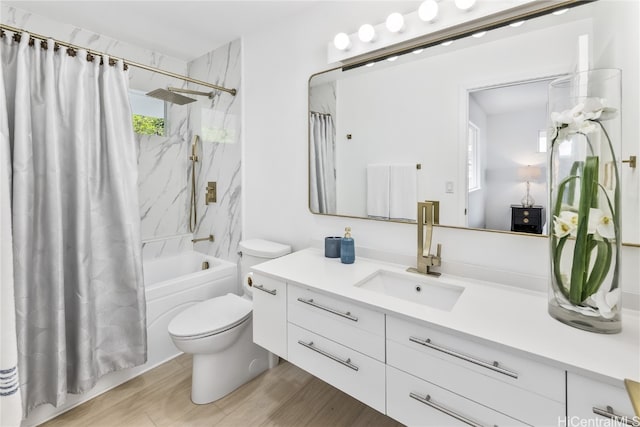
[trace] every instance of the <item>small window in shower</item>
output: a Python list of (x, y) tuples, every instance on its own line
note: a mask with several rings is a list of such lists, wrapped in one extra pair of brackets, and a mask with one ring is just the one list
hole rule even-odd
[(159, 99), (153, 98), (145, 95), (145, 92), (137, 90), (130, 89), (129, 93), (131, 106), (133, 115), (132, 119), (133, 121), (134, 132), (143, 135), (152, 135), (165, 136), (165, 131), (166, 118), (165, 111), (165, 102)]

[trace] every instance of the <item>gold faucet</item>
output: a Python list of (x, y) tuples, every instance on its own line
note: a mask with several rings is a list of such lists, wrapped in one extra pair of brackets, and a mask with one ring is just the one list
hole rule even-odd
[(424, 202), (418, 202), (418, 216), (417, 214), (418, 237), (417, 268), (410, 268), (409, 271), (438, 276), (442, 274), (431, 270), (431, 268), (441, 266), (441, 244), (437, 244), (437, 251), (435, 255), (430, 253), (432, 238), (434, 224), (439, 224), (439, 201), (426, 201)]

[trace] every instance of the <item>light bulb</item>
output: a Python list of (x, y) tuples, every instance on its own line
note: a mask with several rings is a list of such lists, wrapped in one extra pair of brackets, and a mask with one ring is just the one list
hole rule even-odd
[(488, 31), (481, 31), (472, 34), (472, 37), (479, 38), (483, 37), (487, 32)]
[(425, 0), (420, 6), (418, 10), (418, 15), (421, 20), (425, 22), (431, 22), (437, 17), (438, 13), (438, 5), (435, 0)]
[(445, 41), (440, 44), (443, 46), (448, 46), (452, 44), (453, 42), (453, 40), (447, 40), (449, 41)]
[(570, 9), (566, 8), (564, 9), (562, 9), (552, 12), (553, 15), (561, 15), (565, 13)]
[(508, 25), (511, 25), (509, 26), (516, 28), (514, 27), (518, 27), (524, 24), (525, 21), (523, 20), (519, 20), (521, 21), (514, 22)]
[(392, 56), (386, 59), (390, 62), (396, 61), (394, 60), (398, 59), (398, 56)]
[(404, 17), (399, 13), (396, 12), (391, 14), (387, 17), (386, 26), (389, 31), (393, 33), (401, 33), (404, 29)]
[(341, 32), (343, 33), (338, 33), (334, 38), (334, 46), (339, 50), (344, 51), (348, 50), (351, 46), (351, 42), (349, 36), (345, 33)]
[(371, 67), (375, 65), (375, 62), (370, 62), (365, 65), (367, 67)]
[(358, 32), (358, 36), (361, 41), (366, 43), (368, 42), (372, 42), (376, 39), (376, 34), (375, 30), (373, 26), (369, 24), (364, 24), (359, 28)]
[(455, 0), (455, 4), (458, 9), (463, 10), (468, 10), (473, 7), (476, 1), (477, 0)]
[(424, 49), (423, 48), (419, 48), (414, 50), (413, 51), (414, 54), (418, 54), (422, 53)]

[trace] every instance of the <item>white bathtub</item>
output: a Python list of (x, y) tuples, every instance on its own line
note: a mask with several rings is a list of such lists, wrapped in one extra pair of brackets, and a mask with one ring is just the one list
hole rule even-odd
[[(237, 268), (236, 264), (193, 251), (188, 251), (177, 255), (149, 260), (145, 260), (143, 265), (145, 281), (145, 289), (147, 313), (148, 357), (147, 366), (153, 366), (174, 357), (180, 353), (173, 344), (167, 331), (168, 325), (172, 318), (184, 309), (201, 301), (237, 291)], [(209, 269), (202, 270), (202, 265), (205, 261), (209, 263)]]

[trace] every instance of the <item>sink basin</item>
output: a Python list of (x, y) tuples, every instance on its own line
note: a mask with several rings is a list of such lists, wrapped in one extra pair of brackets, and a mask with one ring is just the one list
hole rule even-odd
[(462, 287), (441, 282), (441, 279), (433, 278), (416, 274), (406, 273), (399, 273), (383, 270), (379, 270), (370, 277), (355, 285), (361, 288), (414, 303), (425, 305), (434, 308), (447, 311), (451, 310), (464, 290)]

